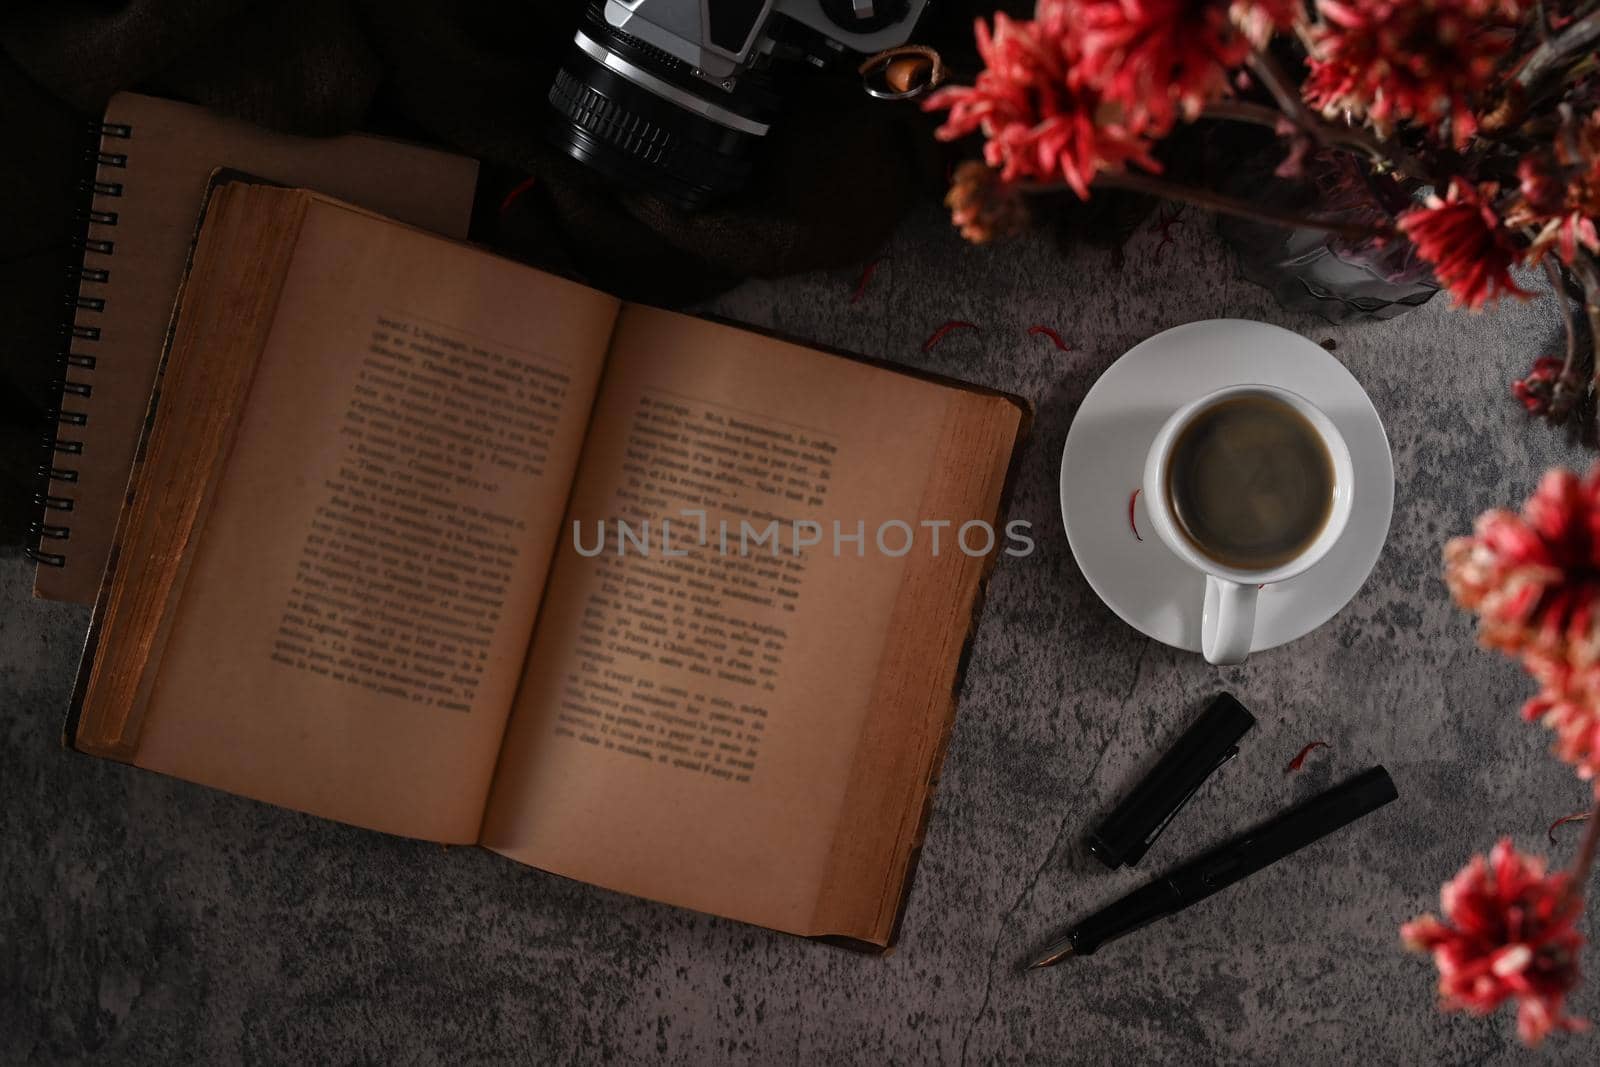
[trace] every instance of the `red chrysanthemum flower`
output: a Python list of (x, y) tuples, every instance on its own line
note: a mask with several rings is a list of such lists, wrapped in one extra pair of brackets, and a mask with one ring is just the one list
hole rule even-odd
[[(1233, 23), (1229, 5), (1212, 0), (1057, 0), (1049, 5), (1076, 34), (1081, 57), (1077, 72), (1130, 114), (1144, 117), (1157, 137), (1169, 131), (1179, 117), (1192, 120), (1207, 102), (1230, 92), (1228, 71), (1248, 58), (1253, 44)], [(1264, 16), (1272, 9), (1259, 8)]]
[(1081, 198), (1088, 199), (1091, 180), (1102, 170), (1117, 170), (1132, 162), (1154, 173), (1162, 168), (1150, 155), (1151, 143), (1141, 126), (1129, 124), (1120, 108), (1091, 87), (1076, 73), (1073, 39), (1059, 24), (1014, 20), (998, 12), (992, 31), (979, 19), (975, 28), (977, 47), (985, 65), (973, 86), (949, 86), (930, 95), (923, 105), (926, 110), (948, 109), (948, 117), (936, 133), (941, 140), (952, 140), (980, 130), (987, 139), (983, 158), (1008, 182), (1024, 179), (1066, 182)]
[(1322, 20), (1313, 37), (1314, 53), (1303, 89), (1307, 102), (1331, 116), (1347, 111), (1365, 118), (1384, 134), (1398, 121), (1412, 121), (1438, 136), (1447, 124), (1456, 147), (1464, 147), (1479, 127), (1474, 110), (1506, 59), (1523, 13), (1524, 0), (1316, 0)]
[(1498, 187), (1495, 183), (1472, 184), (1453, 179), (1444, 200), (1432, 195), (1424, 206), (1402, 213), (1397, 226), (1412, 240), (1421, 256), (1433, 265), (1437, 278), (1450, 291), (1458, 305), (1476, 310), (1503, 295), (1530, 296), (1513, 282), (1509, 271), (1521, 254), (1492, 206)]
[(1442, 1008), (1488, 1015), (1509, 1000), (1517, 1003), (1519, 1036), (1529, 1045), (1538, 1045), (1550, 1032), (1582, 1030), (1588, 1023), (1565, 1015), (1565, 999), (1579, 981), (1579, 954), (1584, 940), (1574, 927), (1582, 909), (1578, 895), (1570, 893), (1570, 874), (1546, 874), (1543, 860), (1518, 853), (1508, 839), (1496, 845), (1487, 861), (1479, 854), (1441, 889), (1440, 902), (1444, 922), (1429, 913), (1401, 927), (1402, 940), (1413, 950), (1430, 952), (1438, 969)]
[(1507, 225), (1539, 227), (1539, 232), (1529, 250), (1530, 261), (1554, 246), (1563, 262), (1572, 263), (1580, 246), (1600, 254), (1600, 236), (1595, 219), (1600, 218), (1600, 109), (1578, 128), (1566, 130), (1555, 139), (1555, 150), (1531, 153), (1518, 163), (1521, 197), (1508, 214)]
[(1530, 650), (1523, 657), (1524, 666), (1541, 686), (1540, 692), (1525, 703), (1521, 711), (1525, 720), (1546, 726), (1556, 734), (1555, 755), (1573, 767), (1581, 779), (1596, 782), (1596, 792), (1600, 795), (1600, 665), (1591, 664), (1578, 666), (1564, 658)]
[(1548, 471), (1520, 514), (1496, 508), (1478, 517), (1473, 535), (1453, 539), (1444, 547), (1445, 580), (1456, 602), (1478, 616), (1480, 637), (1485, 645), (1516, 656), (1530, 650), (1580, 668), (1600, 664), (1600, 615), (1595, 609), (1600, 598), (1600, 467), (1598, 463), (1585, 479), (1564, 468)]
[(1474, 535), (1454, 539), (1445, 546), (1445, 579), (1456, 602), (1478, 615), (1482, 643), (1518, 657), (1541, 688), (1521, 709), (1526, 720), (1547, 726), (1557, 734), (1555, 753), (1587, 780), (1600, 778), (1600, 609), (1600, 466), (1596, 465), (1585, 479), (1563, 468), (1548, 471), (1520, 515), (1500, 509), (1484, 513), (1476, 522)]

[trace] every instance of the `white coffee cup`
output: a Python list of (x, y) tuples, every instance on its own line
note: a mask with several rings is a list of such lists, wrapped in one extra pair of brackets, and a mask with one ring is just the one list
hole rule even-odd
[[(1185, 405), (1168, 418), (1156, 435), (1147, 455), (1141, 491), (1153, 529), (1162, 542), (1186, 564), (1205, 575), (1201, 648), (1207, 662), (1222, 665), (1243, 663), (1252, 646), (1259, 589), (1295, 577), (1317, 563), (1339, 539), (1350, 517), (1353, 495), (1353, 465), (1344, 439), (1328, 416), (1300, 395), (1274, 386), (1247, 384), (1218, 389)], [(1204, 554), (1186, 538), (1170, 508), (1168, 477), (1173, 448), (1182, 432), (1198, 414), (1225, 400), (1252, 396), (1270, 398), (1291, 407), (1306, 419), (1320, 437), (1333, 466), (1333, 498), (1327, 518), (1316, 538), (1291, 560), (1267, 569), (1247, 569), (1228, 566)]]

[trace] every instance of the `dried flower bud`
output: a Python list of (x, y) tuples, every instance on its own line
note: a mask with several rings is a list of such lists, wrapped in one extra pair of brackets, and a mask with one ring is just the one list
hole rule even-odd
[(958, 166), (944, 202), (951, 210), (952, 222), (968, 241), (979, 244), (995, 239), (1012, 236), (1022, 231), (1028, 223), (1027, 206), (1020, 191), (1012, 184), (1002, 180), (998, 171), (978, 161), (967, 161)]
[(1534, 216), (1548, 216), (1560, 213), (1566, 204), (1566, 187), (1555, 160), (1549, 152), (1531, 153), (1520, 160), (1517, 168), (1522, 202)]
[(1521, 123), (1527, 114), (1527, 95), (1521, 84), (1514, 80), (1508, 80), (1503, 90), (1503, 94), (1495, 105), (1479, 118), (1479, 130), (1489, 137), (1497, 137), (1508, 132)]
[(1528, 413), (1546, 418), (1555, 423), (1563, 423), (1582, 395), (1583, 381), (1573, 368), (1563, 371), (1564, 360), (1557, 357), (1541, 357), (1534, 362), (1527, 376), (1512, 383), (1512, 392)]

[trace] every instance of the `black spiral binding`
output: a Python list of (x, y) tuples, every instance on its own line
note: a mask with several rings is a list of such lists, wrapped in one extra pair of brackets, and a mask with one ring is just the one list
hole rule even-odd
[[(60, 396), (57, 406), (48, 410), (38, 474), (40, 487), (33, 496), (41, 515), (29, 525), (37, 544), (24, 549), (26, 556), (43, 566), (65, 567), (66, 553), (47, 549), (70, 539), (71, 526), (50, 522), (54, 514), (73, 510), (74, 498), (55, 494), (54, 483), (77, 483), (79, 472), (67, 457), (83, 454), (83, 442), (73, 438), (65, 428), (87, 426), (89, 413), (68, 407), (76, 400), (87, 400), (93, 393), (93, 384), (81, 379), (96, 368), (97, 357), (81, 350), (100, 339), (100, 327), (80, 322), (83, 313), (98, 314), (105, 310), (105, 298), (82, 295), (82, 282), (102, 284), (110, 279), (110, 269), (86, 267), (83, 256), (89, 252), (109, 256), (115, 253), (115, 241), (89, 237), (89, 225), (113, 227), (118, 224), (118, 211), (104, 209), (103, 200), (122, 197), (123, 183), (101, 180), (102, 168), (125, 168), (127, 154), (105, 150), (105, 138), (127, 139), (133, 135), (131, 126), (94, 120), (87, 125), (84, 164), (88, 175), (75, 186), (81, 202), (74, 212), (71, 245), (79, 254), (67, 268), (63, 312), (52, 391)], [(69, 379), (68, 371), (76, 371), (75, 379)]]

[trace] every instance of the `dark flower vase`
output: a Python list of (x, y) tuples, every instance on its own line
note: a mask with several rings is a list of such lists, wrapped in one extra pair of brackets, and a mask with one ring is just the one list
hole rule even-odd
[[(1383, 242), (1351, 243), (1318, 230), (1286, 228), (1222, 215), (1217, 230), (1237, 253), (1240, 275), (1270, 291), (1284, 308), (1314, 313), (1335, 324), (1364, 319), (1390, 319), (1427, 302), (1440, 288), (1425, 265), (1417, 259), (1411, 244), (1398, 236)], [(1398, 213), (1424, 193), (1387, 179), (1372, 179), (1346, 157), (1315, 157), (1307, 162), (1305, 177), (1291, 182), (1272, 176), (1270, 156), (1248, 161), (1226, 185), (1229, 192), (1308, 215), (1339, 221), (1391, 224)]]

